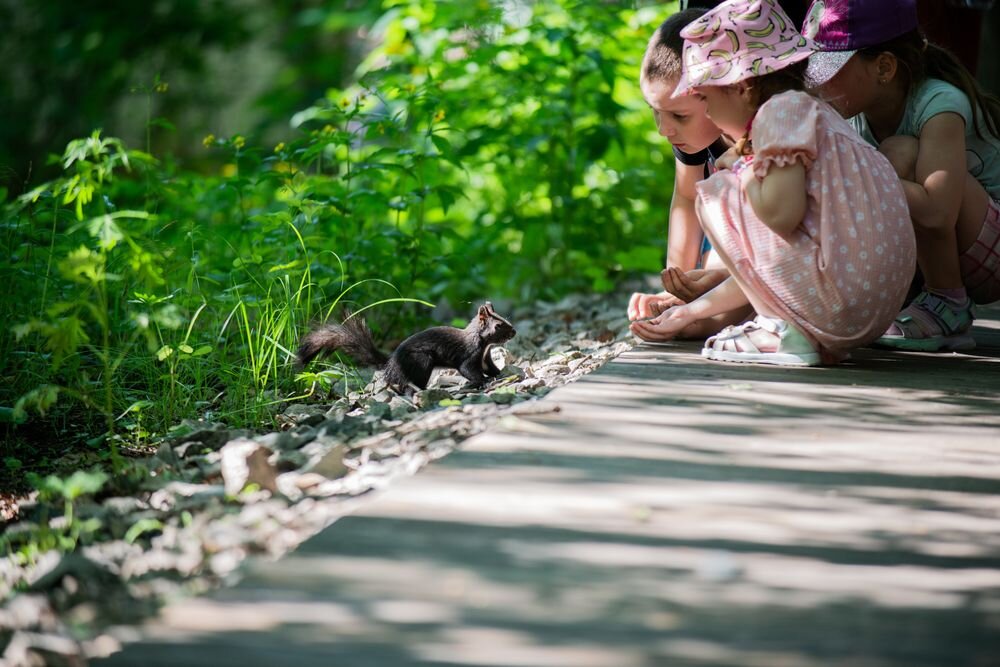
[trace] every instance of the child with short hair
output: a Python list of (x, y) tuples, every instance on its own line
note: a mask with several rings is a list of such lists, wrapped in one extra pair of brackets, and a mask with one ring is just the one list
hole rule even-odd
[[(674, 97), (673, 93), (681, 76), (682, 28), (705, 13), (706, 9), (687, 9), (673, 14), (660, 25), (649, 41), (640, 69), (640, 88), (653, 113), (658, 132), (671, 142), (675, 159), (674, 185), (670, 211), (666, 268), (660, 275), (666, 292), (656, 294), (634, 293), (629, 303), (628, 314), (630, 319), (646, 318), (658, 314), (668, 307), (693, 299), (720, 283), (727, 275), (726, 269), (711, 248), (701, 229), (695, 210), (695, 184), (715, 172), (715, 161), (729, 149), (729, 143), (706, 115), (703, 103), (691, 96)], [(750, 315), (747, 307), (736, 312), (692, 328), (681, 337), (703, 337)]]
[(851, 122), (862, 137), (887, 155), (902, 180), (916, 236), (918, 264), (922, 275), (922, 290), (875, 343), (892, 348), (932, 351), (972, 349), (976, 344), (969, 332), (974, 318), (973, 303), (989, 303), (1000, 299), (1000, 100), (985, 93), (952, 54), (926, 41), (918, 28), (915, 0), (818, 0), (810, 7), (804, 30), (813, 34), (824, 51), (811, 57), (806, 80)]
[(726, 134), (743, 137), (719, 166), (729, 166), (697, 185), (697, 210), (701, 224), (732, 277), (690, 304), (673, 306), (651, 322), (632, 322), (632, 331), (645, 340), (669, 340), (691, 323), (749, 302), (757, 312), (755, 320), (728, 328), (707, 340), (702, 355), (713, 360), (791, 365), (813, 365), (841, 361), (852, 348), (868, 344), (884, 332), (902, 303), (914, 268), (915, 243), (902, 188), (889, 161), (859, 137), (833, 108), (801, 91), (806, 59), (817, 47), (797, 32), (775, 0), (729, 0), (684, 29), (683, 76), (673, 95), (693, 94), (706, 102), (708, 115)]

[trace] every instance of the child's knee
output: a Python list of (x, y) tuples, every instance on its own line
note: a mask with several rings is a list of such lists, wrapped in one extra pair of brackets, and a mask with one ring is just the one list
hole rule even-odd
[(879, 151), (886, 156), (900, 178), (911, 181), (915, 180), (915, 170), (919, 148), (919, 141), (913, 137), (896, 135), (888, 138), (879, 145)]

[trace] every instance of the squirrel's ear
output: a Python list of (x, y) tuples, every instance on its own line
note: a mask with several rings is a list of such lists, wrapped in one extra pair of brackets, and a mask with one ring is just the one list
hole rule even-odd
[(492, 303), (488, 301), (486, 301), (483, 306), (489, 314), (490, 313), (495, 313), (495, 310)]
[(487, 320), (490, 316), (489, 311), (487, 307), (488, 304), (479, 307), (478, 312), (478, 318), (483, 321)]

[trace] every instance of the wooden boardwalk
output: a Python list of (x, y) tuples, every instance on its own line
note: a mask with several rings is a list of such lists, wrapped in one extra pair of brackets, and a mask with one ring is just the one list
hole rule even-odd
[(559, 411), (505, 419), (500, 428), (467, 441), (460, 450), (372, 498), (279, 562), (251, 561), (239, 586), (169, 605), (123, 652), (92, 664), (107, 667), (409, 666), (588, 667), (700, 666), (823, 667), (1000, 665), (1000, 309), (989, 309), (976, 324), (980, 347), (972, 354), (926, 355), (863, 350), (838, 368), (784, 369), (703, 362), (694, 343), (637, 348), (576, 383), (556, 390), (539, 404)]

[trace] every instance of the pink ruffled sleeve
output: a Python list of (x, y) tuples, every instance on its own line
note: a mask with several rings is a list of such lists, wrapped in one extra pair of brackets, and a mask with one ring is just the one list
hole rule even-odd
[(817, 134), (819, 111), (817, 100), (805, 93), (796, 91), (791, 91), (774, 96), (762, 105), (753, 121), (751, 136), (754, 153), (753, 167), (756, 178), (763, 178), (772, 166), (785, 166), (798, 162), (808, 170), (816, 158)]

